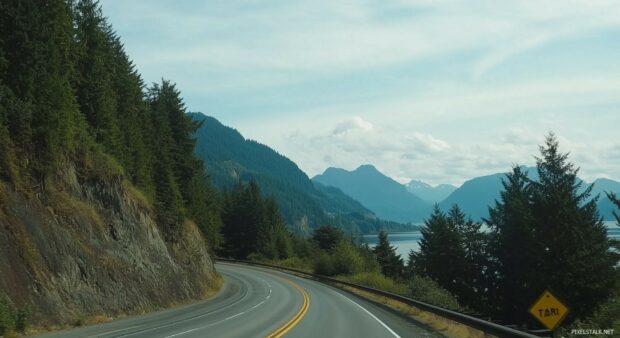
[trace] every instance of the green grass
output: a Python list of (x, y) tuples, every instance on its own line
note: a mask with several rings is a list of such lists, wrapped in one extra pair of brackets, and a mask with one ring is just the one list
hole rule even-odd
[(115, 178), (122, 177), (124, 176), (124, 169), (115, 158), (96, 148), (91, 151), (87, 152), (82, 156), (81, 161), (82, 169), (85, 170), (87, 177), (98, 179), (104, 181), (109, 181)]
[(125, 179), (122, 183), (123, 187), (136, 202), (142, 207), (146, 209), (151, 209), (153, 205), (153, 200), (150, 198), (138, 188), (132, 184), (129, 180)]

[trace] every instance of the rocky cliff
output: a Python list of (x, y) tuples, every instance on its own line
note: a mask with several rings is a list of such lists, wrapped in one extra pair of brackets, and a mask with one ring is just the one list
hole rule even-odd
[(155, 221), (155, 211), (144, 198), (119, 175), (105, 179), (84, 178), (72, 165), (66, 165), (64, 170), (45, 183), (45, 189), (37, 189), (32, 192), (17, 191), (8, 184), (0, 181), (0, 292), (18, 306), (30, 307), (32, 324), (41, 327), (71, 324), (84, 318), (100, 316), (113, 317), (125, 314), (143, 312), (202, 297), (211, 289), (217, 277), (205, 241), (194, 223), (188, 220), (183, 225), (182, 236), (172, 244), (165, 241)]

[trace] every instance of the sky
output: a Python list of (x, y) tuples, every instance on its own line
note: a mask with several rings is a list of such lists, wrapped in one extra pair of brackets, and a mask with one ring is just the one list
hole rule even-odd
[(177, 83), (189, 111), (201, 111), (240, 131), (244, 136), (268, 145), (297, 163), (311, 178), (331, 166), (351, 170), (367, 162), (401, 183), (414, 178), (432, 184), (449, 183), (459, 185), (472, 177), (508, 171), (513, 164), (534, 165), (539, 146), (550, 130), (559, 137), (561, 150), (570, 153), (569, 159), (581, 168), (580, 177), (590, 182), (601, 177), (620, 179), (620, 1), (422, 1), (394, 0), (388, 1), (334, 0), (223, 1), (101, 0), (104, 13), (124, 43), (127, 52), (148, 84), (165, 78)]

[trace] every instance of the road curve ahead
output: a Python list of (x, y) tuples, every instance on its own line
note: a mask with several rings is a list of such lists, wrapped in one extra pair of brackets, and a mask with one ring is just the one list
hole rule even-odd
[(248, 337), (367, 337), (377, 338), (418, 337), (442, 337), (425, 328), (386, 309), (351, 294), (315, 281), (305, 279), (269, 269), (236, 264), (218, 263), (215, 268), (224, 276), (225, 283), (221, 291), (211, 299), (180, 307), (115, 321), (109, 323), (54, 333), (42, 336), (48, 338), (56, 337), (81, 338), (107, 337), (126, 338), (147, 338)]

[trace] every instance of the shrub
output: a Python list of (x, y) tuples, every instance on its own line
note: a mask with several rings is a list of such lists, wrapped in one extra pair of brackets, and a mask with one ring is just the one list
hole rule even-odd
[(332, 260), (334, 264), (335, 274), (340, 275), (349, 275), (361, 272), (363, 271), (364, 265), (363, 259), (355, 247), (350, 243), (345, 241), (341, 241), (335, 246), (334, 251), (332, 255)]
[(15, 329), (15, 309), (13, 305), (7, 297), (0, 295), (0, 336), (4, 336), (11, 332)]
[(414, 276), (411, 280), (409, 286), (410, 297), (417, 300), (451, 310), (460, 310), (461, 308), (456, 299), (450, 292), (444, 289), (435, 282), (435, 281), (428, 277)]
[(15, 315), (15, 328), (18, 332), (25, 333), (26, 330), (28, 325), (28, 319), (30, 316), (30, 310), (26, 308), (20, 308), (22, 309), (18, 309)]
[(359, 273), (349, 276), (341, 277), (345, 280), (349, 281), (353, 283), (394, 293), (404, 295), (406, 295), (407, 289), (406, 284), (397, 283), (392, 279), (388, 277), (377, 271), (373, 272), (363, 272)]
[(314, 273), (321, 275), (328, 276), (332, 276), (336, 274), (336, 269), (332, 257), (326, 253), (320, 251), (314, 262)]

